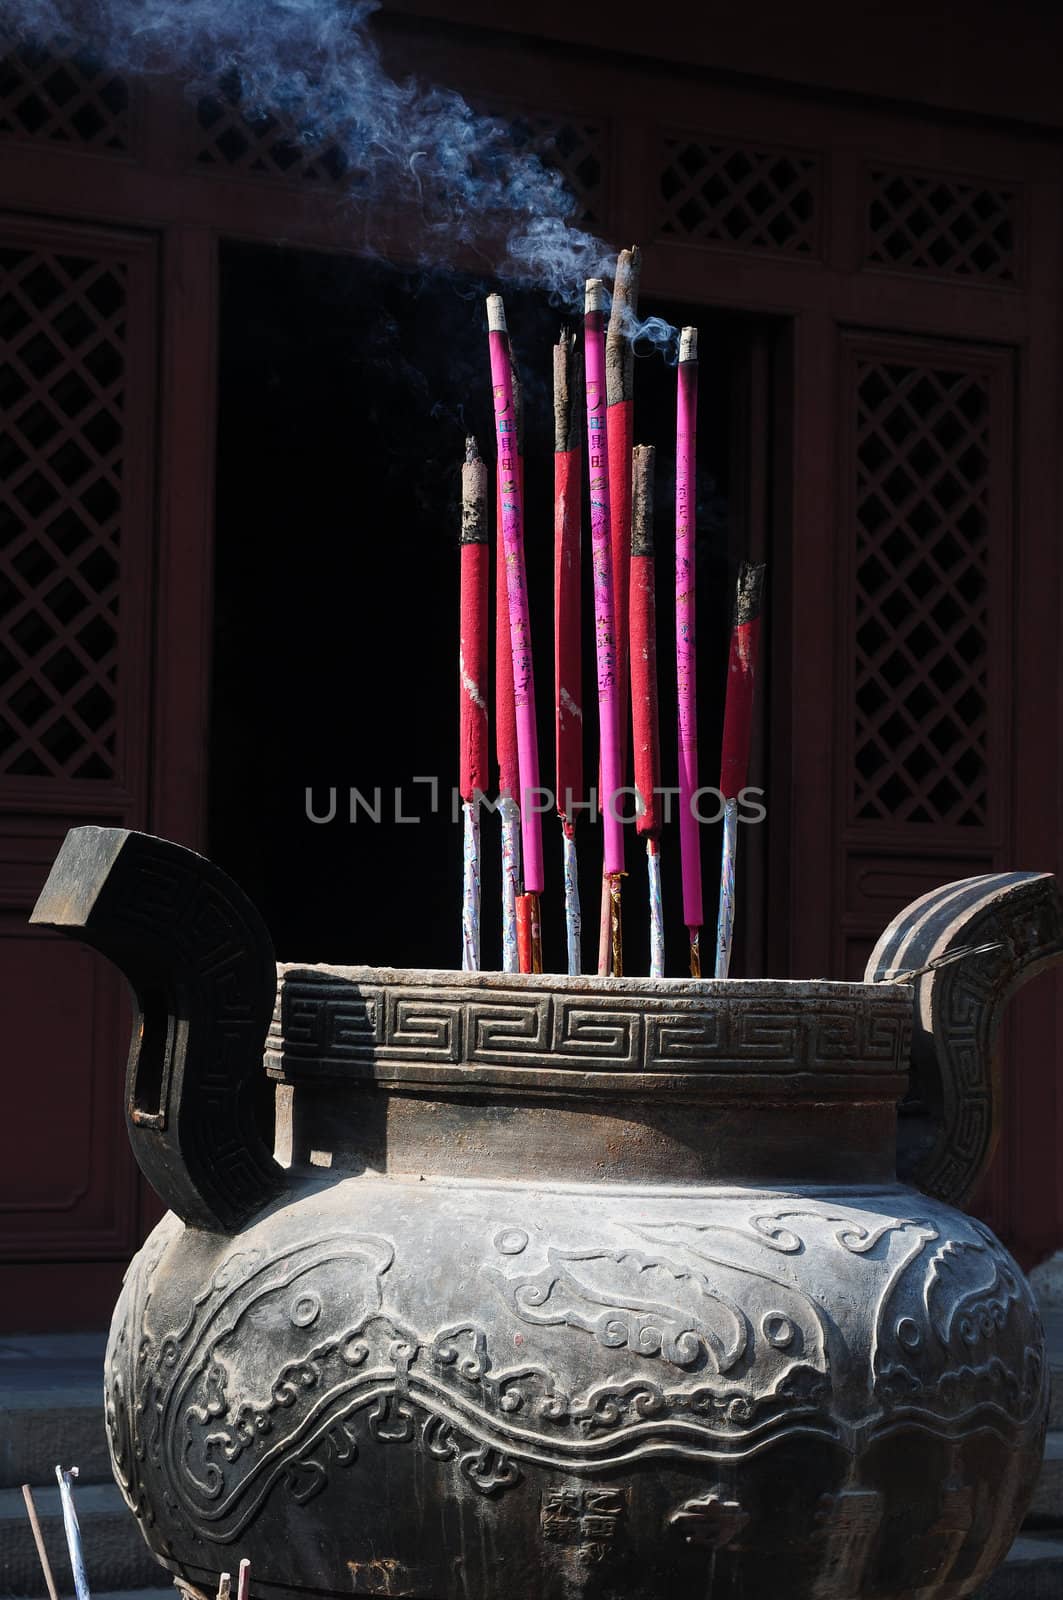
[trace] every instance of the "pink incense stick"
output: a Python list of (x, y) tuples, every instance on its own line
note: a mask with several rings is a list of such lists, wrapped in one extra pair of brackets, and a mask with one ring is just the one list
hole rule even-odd
[(610, 898), (613, 909), (613, 928), (608, 951), (600, 946), (599, 973), (617, 972), (619, 948), (619, 877), (624, 871), (623, 827), (618, 815), (618, 792), (623, 785), (621, 762), (619, 685), (610, 521), (604, 312), (606, 297), (603, 281), (594, 278), (586, 283), (585, 318), (585, 359), (589, 470), (600, 741), (600, 760), (604, 846), (603, 874), (610, 882)]
[(700, 931), (703, 919), (699, 822), (694, 811), (694, 797), (698, 787), (695, 588), (696, 570), (695, 556), (697, 363), (697, 330), (689, 326), (681, 332), (677, 384), (676, 519), (676, 576), (675, 589), (681, 870), (684, 921), (690, 933), (691, 976), (700, 977)]
[(463, 894), (462, 899), (463, 969), (480, 969), (480, 847), (479, 804), (487, 785), (488, 739), (487, 703), (489, 562), (486, 465), (480, 457), (475, 437), (468, 437), (462, 475), (459, 678), (460, 730), (459, 787), (463, 805)]
[(490, 295), (487, 308), (494, 407), (498, 440), (498, 485), (500, 490), (519, 768), (524, 891), (537, 895), (544, 889), (538, 755), (533, 664), (523, 537), (523, 498), (518, 459), (515, 408), (505, 312), (501, 295)]

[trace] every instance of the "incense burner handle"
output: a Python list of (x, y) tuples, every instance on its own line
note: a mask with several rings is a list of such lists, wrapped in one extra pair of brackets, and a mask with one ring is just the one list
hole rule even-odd
[(276, 972), (271, 939), (255, 907), (223, 872), (195, 852), (154, 837), (120, 829), (86, 826), (69, 831), (29, 920), (97, 948), (124, 972), (133, 995), (134, 1019), (125, 1090), (127, 1129), (139, 1167), (162, 1198), (189, 1225), (215, 1231), (234, 1229), (276, 1195), (284, 1185), (284, 1170), (274, 1161), (263, 1134), (265, 1085), (261, 1056), (276, 993)]
[(981, 876), (948, 884), (916, 900), (893, 920), (878, 941), (865, 970), (865, 982), (911, 982), (914, 991), (911, 1087), (901, 1110), (898, 1134), (898, 1172), (902, 1179), (947, 1202), (962, 1206), (989, 1164), (999, 1132), (1001, 1087), (995, 1044), (1004, 1007), (1017, 988), (1063, 956), (1063, 897), (1054, 875), (1044, 873), (1014, 872)]

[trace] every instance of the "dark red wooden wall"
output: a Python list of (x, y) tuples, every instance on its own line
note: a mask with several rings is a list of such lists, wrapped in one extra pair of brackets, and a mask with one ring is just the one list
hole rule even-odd
[[(1063, 162), (1053, 130), (979, 115), (953, 82), (948, 114), (902, 93), (862, 97), (713, 70), (539, 40), (416, 26), (393, 15), (383, 33), (389, 55), (518, 119), (522, 138), (562, 166), (592, 223), (614, 242), (643, 241), (647, 293), (772, 318), (779, 338), (752, 353), (743, 404), (750, 422), (749, 518), (772, 544), (771, 701), (761, 738), (771, 774), (770, 821), (748, 879), (763, 910), (758, 961), (779, 975), (856, 975), (878, 930), (905, 901), (940, 880), (998, 866), (1059, 867), (1060, 588), (1058, 555)], [(25, 917), (62, 830), (79, 818), (130, 822), (194, 844), (203, 842), (209, 668), (216, 254), (225, 236), (347, 249), (336, 162), (327, 148), (295, 153), (276, 124), (245, 120), (234, 95), (197, 102), (163, 80), (146, 87), (48, 52), (9, 59), (1, 80), (0, 293), (5, 442), (0, 471), (0, 831), (6, 1098), (0, 1144), (0, 1313), (12, 1327), (99, 1317), (152, 1206), (126, 1157), (120, 1107), (124, 1023), (115, 982), (92, 958), (26, 929)], [(1019, 1005), (1008, 1034), (1009, 1122), (984, 1207), (1027, 1262), (1063, 1242), (1063, 1203), (1055, 1154), (1061, 1130), (1059, 986), (1042, 979)], [(499, 101), (498, 83), (520, 84), (519, 100)], [(398, 217), (392, 250), (412, 234)]]

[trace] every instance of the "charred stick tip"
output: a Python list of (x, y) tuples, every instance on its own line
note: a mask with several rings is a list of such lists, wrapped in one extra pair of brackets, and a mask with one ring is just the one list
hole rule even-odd
[(583, 405), (582, 363), (575, 331), (563, 328), (553, 353), (555, 442), (555, 452), (569, 452), (578, 447), (581, 438)]
[(622, 250), (618, 258), (606, 344), (607, 404), (633, 399), (634, 375), (634, 353), (632, 331), (636, 319), (641, 265), (641, 251), (637, 245), (628, 250)]
[(687, 326), (681, 330), (679, 346), (679, 362), (697, 361), (698, 357), (698, 331), (695, 327)]
[(486, 465), (479, 454), (475, 437), (469, 436), (466, 441), (466, 455), (462, 473), (462, 504), (460, 544), (486, 544), (488, 540), (487, 493), (488, 474)]
[(493, 294), (487, 297), (487, 315), (489, 331), (504, 333), (508, 331), (504, 303), (501, 295)]
[(634, 447), (632, 454), (632, 499), (631, 556), (652, 556), (654, 552), (653, 503), (655, 460), (655, 447), (651, 445), (639, 445)]
[(733, 622), (735, 627), (754, 622), (761, 614), (766, 567), (764, 563), (754, 563), (744, 562), (740, 569), (737, 583)]

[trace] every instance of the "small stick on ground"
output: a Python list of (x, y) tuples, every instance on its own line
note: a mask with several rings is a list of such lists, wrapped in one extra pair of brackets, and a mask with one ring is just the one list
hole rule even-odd
[(59, 1600), (58, 1593), (46, 1549), (30, 1484), (22, 1484), (22, 1492), (34, 1540), (50, 1600)]

